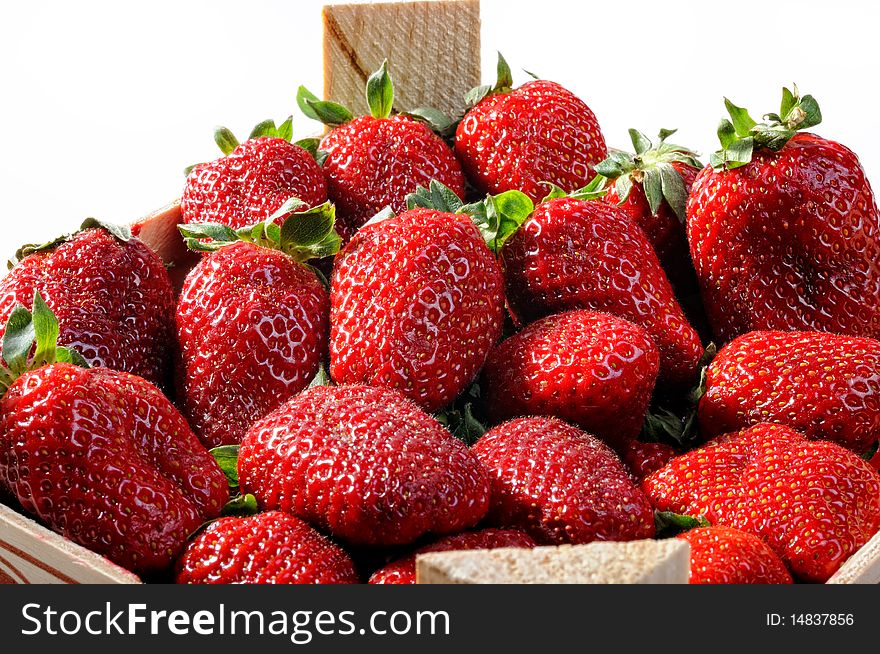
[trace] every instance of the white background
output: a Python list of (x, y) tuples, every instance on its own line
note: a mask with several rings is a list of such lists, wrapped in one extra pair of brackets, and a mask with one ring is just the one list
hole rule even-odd
[[(213, 125), (224, 124), (244, 138), (255, 123), (267, 117), (281, 119), (294, 112), (298, 137), (314, 132), (316, 125), (297, 113), (294, 94), (299, 83), (321, 92), (321, 2), (293, 0), (104, 2), (3, 2), (0, 6), (0, 224), (0, 257), (6, 258), (20, 243), (43, 241), (76, 227), (86, 215), (126, 223), (180, 195), (185, 165), (218, 157), (212, 138)], [(611, 146), (629, 147), (626, 129), (635, 126), (653, 135), (659, 127), (680, 127), (676, 140), (709, 154), (716, 147), (715, 132), (724, 94), (759, 115), (777, 108), (781, 85), (794, 82), (819, 100), (825, 120), (815, 131), (855, 149), (876, 185), (880, 185), (880, 42), (877, 3), (863, 1), (759, 1), (702, 2), (630, 0), (602, 3), (542, 0), (523, 2), (482, 0), (483, 78), (494, 78), (495, 50), (501, 50), (516, 71), (523, 67), (568, 86), (594, 109)]]

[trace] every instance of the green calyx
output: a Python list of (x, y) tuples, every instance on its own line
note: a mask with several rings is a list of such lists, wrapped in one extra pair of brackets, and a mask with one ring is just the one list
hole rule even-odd
[[(465, 94), (465, 100), (466, 106), (471, 107), (475, 105), (488, 96), (493, 94), (510, 92), (513, 87), (513, 81), (511, 69), (502, 54), (498, 51), (498, 57), (496, 69), (496, 81), (494, 85), (481, 85), (473, 88)], [(534, 77), (530, 72), (529, 74)]]
[(505, 243), (521, 226), (534, 210), (534, 203), (524, 194), (516, 190), (507, 191), (497, 195), (489, 195), (482, 201), (466, 204), (450, 189), (436, 180), (432, 180), (428, 188), (421, 187), (407, 196), (407, 209), (422, 208), (468, 215), (480, 231), (487, 244), (494, 253), (498, 254)]
[(454, 436), (469, 446), (473, 445), (487, 430), (485, 423), (477, 416), (482, 393), (478, 382), (473, 382), (448, 408), (434, 414), (435, 418), (449, 430)]
[(703, 168), (696, 153), (686, 147), (666, 142), (666, 139), (678, 130), (660, 129), (656, 143), (651, 141), (645, 134), (630, 128), (629, 133), (634, 149), (634, 154), (621, 151), (612, 151), (606, 159), (595, 166), (596, 172), (613, 181), (620, 204), (626, 201), (635, 183), (641, 184), (652, 214), (656, 215), (664, 199), (682, 223), (686, 220), (687, 188), (680, 174), (672, 164), (682, 164), (697, 169)]
[(654, 517), (655, 523), (656, 537), (659, 539), (669, 538), (693, 529), (701, 527), (708, 527), (712, 524), (702, 515), (696, 517), (667, 511), (655, 511)]
[[(240, 445), (224, 445), (210, 449), (210, 453), (226, 476), (231, 496), (229, 501), (221, 508), (220, 517), (233, 516), (244, 516), (256, 514), (259, 510), (258, 504), (254, 495), (250, 494), (244, 494), (240, 492), (238, 472), (238, 461), (240, 449)], [(209, 522), (201, 526), (200, 529), (206, 526)]]
[(45, 243), (39, 244), (27, 244), (20, 247), (8, 262), (8, 268), (11, 269), (24, 258), (29, 255), (38, 252), (49, 251), (61, 244), (71, 240), (82, 231), (95, 228), (104, 230), (122, 242), (127, 242), (133, 237), (129, 227), (115, 224), (89, 217), (82, 222), (79, 229), (72, 233), (63, 235)]
[[(344, 124), (351, 121), (354, 117), (351, 111), (342, 105), (334, 102), (322, 100), (303, 86), (300, 86), (297, 92), (297, 103), (302, 112), (308, 117), (332, 127)], [(393, 82), (388, 71), (388, 62), (386, 58), (379, 68), (368, 77), (365, 90), (367, 104), (373, 117), (382, 119), (387, 118), (391, 115), (393, 110), (394, 96)]]
[[(212, 252), (238, 241), (244, 241), (284, 252), (300, 263), (304, 263), (311, 259), (331, 256), (337, 253), (341, 245), (341, 238), (335, 229), (335, 208), (330, 202), (308, 209), (299, 198), (291, 198), (277, 211), (264, 221), (237, 230), (217, 223), (185, 224), (177, 226), (190, 250), (202, 252)], [(276, 222), (283, 217), (282, 223)]]
[[(293, 117), (289, 116), (278, 126), (273, 119), (267, 119), (257, 124), (251, 131), (247, 140), (267, 137), (272, 138), (279, 138), (291, 142), (293, 134)], [(215, 128), (214, 137), (215, 142), (224, 155), (229, 155), (241, 144), (236, 136), (226, 127), (219, 126)]]
[(738, 168), (750, 162), (755, 150), (763, 148), (778, 152), (798, 131), (808, 129), (821, 123), (821, 112), (817, 102), (811, 95), (800, 96), (797, 86), (793, 85), (793, 89), (783, 88), (780, 112), (767, 114), (763, 117), (764, 122), (759, 123), (752, 118), (746, 109), (734, 105), (729, 99), (725, 98), (725, 103), (730, 119), (723, 119), (719, 124), (717, 132), (721, 146), (720, 150), (711, 155), (710, 164), (716, 170)]
[(551, 182), (543, 182), (543, 184), (549, 187), (551, 191), (540, 201), (543, 203), (554, 199), (565, 198), (580, 200), (593, 200), (603, 198), (607, 192), (607, 179), (601, 175), (596, 175), (588, 184), (581, 188), (569, 193), (557, 185)]
[(707, 369), (717, 353), (717, 348), (713, 342), (706, 347), (697, 367), (697, 381), (688, 393), (684, 405), (675, 411), (662, 407), (656, 407), (651, 409), (646, 416), (639, 439), (646, 442), (658, 442), (686, 448), (692, 446), (697, 440), (697, 414), (699, 403), (707, 388)]
[(74, 349), (56, 345), (59, 334), (59, 324), (53, 312), (49, 308), (38, 291), (34, 296), (32, 309), (30, 311), (22, 305), (17, 305), (12, 311), (7, 322), (2, 341), (2, 355), (3, 363), (0, 367), (0, 395), (2, 395), (16, 379), (26, 372), (57, 362), (64, 362), (88, 368), (88, 364), (79, 352)]

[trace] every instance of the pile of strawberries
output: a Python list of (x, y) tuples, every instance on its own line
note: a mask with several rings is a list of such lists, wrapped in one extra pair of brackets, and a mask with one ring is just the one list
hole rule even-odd
[(430, 108), (397, 113), (387, 63), (367, 80), (369, 116), (358, 116), (301, 88), (297, 100), (305, 114), (330, 126), (324, 138), (292, 142), (292, 121), (260, 123), (242, 144), (225, 128), (215, 133), (225, 157), (190, 168), (181, 202), (181, 237), (202, 257), (177, 290), (160, 258), (127, 229), (88, 220), (76, 234), (22, 249), (0, 288), (3, 331), (0, 414), (0, 487), (11, 502), (53, 529), (150, 580), (196, 583), (413, 583), (417, 552), (676, 537), (691, 543), (693, 583), (824, 582), (880, 529), (880, 477), (875, 456), (880, 428), (880, 212), (855, 153), (808, 131), (822, 119), (815, 99), (786, 88), (780, 110), (759, 122), (730, 102), (718, 130), (721, 148), (704, 168), (690, 149), (631, 130), (633, 153), (610, 150), (588, 105), (558, 84), (536, 79), (514, 89), (510, 68), (500, 57), (497, 83), (468, 93), (469, 111), (455, 121)]

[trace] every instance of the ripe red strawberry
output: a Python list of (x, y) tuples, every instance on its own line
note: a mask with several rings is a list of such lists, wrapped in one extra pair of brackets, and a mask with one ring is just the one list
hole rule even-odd
[(326, 177), (329, 196), (336, 206), (339, 219), (338, 229), (346, 243), (367, 220), (386, 208), (399, 212), (406, 210), (406, 197), (420, 186), (427, 186), (434, 179), (453, 190), (459, 198), (464, 198), (465, 190), (462, 170), (450, 147), (421, 119), (414, 114), (392, 114), (393, 87), (386, 63), (367, 80), (366, 97), (372, 115), (355, 117), (345, 108), (334, 103), (320, 101), (301, 86), (297, 101), (305, 114), (332, 127), (331, 131), (317, 145)]
[(343, 540), (360, 545), (405, 545), (424, 535), (454, 533), (475, 525), (487, 511), (489, 486), (486, 472), (462, 442), (456, 439), (435, 420), (393, 390), (361, 386), (320, 386), (308, 389), (253, 425), (242, 443), (238, 464), (239, 480), (243, 492), (253, 493), (262, 509), (280, 509), (304, 519)]
[(586, 543), (595, 540), (619, 541), (653, 537), (655, 533), (653, 511), (647, 499), (613, 451), (598, 439), (555, 418), (529, 417), (513, 420), (491, 429), (471, 449), (489, 471), (492, 486), (490, 509), (486, 521), (493, 526), (525, 529), (538, 543)]
[(375, 572), (369, 579), (369, 584), (416, 584), (416, 555), (430, 552), (506, 548), (530, 548), (535, 546), (533, 539), (524, 532), (517, 530), (507, 530), (487, 528), (479, 531), (466, 532), (446, 537), (419, 548), (407, 555), (388, 564)]
[(677, 458), (643, 482), (643, 487), (657, 510), (694, 516), (703, 515), (712, 524), (732, 527), (753, 533), (766, 541), (799, 579), (824, 582), (880, 529), (880, 478), (867, 462), (851, 452), (833, 443), (807, 440), (802, 434), (782, 425), (760, 424), (738, 433), (728, 434)]
[(498, 79), (494, 87), (483, 86), (473, 90), (467, 98), (473, 106), (465, 115), (458, 126), (455, 138), (455, 150), (470, 181), (483, 193), (498, 193), (509, 190), (519, 190), (536, 202), (548, 193), (548, 182), (570, 192), (587, 184), (594, 175), (592, 168), (607, 156), (607, 148), (596, 117), (585, 103), (559, 84), (543, 80), (531, 81), (513, 90), (510, 69), (499, 54)]
[(698, 416), (701, 435), (706, 438), (741, 429), (762, 422), (774, 422), (786, 425), (803, 433), (809, 438), (830, 440), (861, 454), (880, 439), (880, 342), (873, 339), (841, 336), (817, 332), (751, 332), (736, 339), (720, 350), (707, 370), (706, 389), (699, 403)]
[(265, 121), (254, 128), (249, 139), (240, 145), (234, 135), (226, 128), (217, 128), (215, 140), (225, 156), (212, 162), (195, 165), (188, 174), (181, 202), (182, 222), (187, 223), (215, 223), (229, 226), (236, 229), (262, 222), (275, 213), (292, 198), (298, 198), (309, 208), (327, 202), (326, 182), (322, 170), (308, 150), (290, 142), (293, 118), (289, 118), (277, 129), (272, 121)]
[[(181, 227), (194, 249), (210, 251), (186, 278), (177, 306), (177, 325), (180, 354), (178, 362), (178, 397), (185, 415), (203, 442), (210, 446), (239, 443), (251, 424), (303, 389), (315, 375), (326, 354), (329, 331), (329, 294), (313, 269), (303, 264), (308, 258), (328, 256), (338, 251), (339, 238), (333, 230), (333, 208), (327, 204), (289, 216), (278, 230), (271, 220), (254, 229), (235, 231), (219, 225)], [(206, 244), (205, 236), (215, 239)]]
[(657, 345), (660, 355), (660, 377), (665, 382), (681, 388), (693, 383), (702, 348), (699, 337), (687, 321), (649, 241), (642, 230), (619, 208), (597, 199), (584, 200), (571, 197), (557, 197), (539, 205), (523, 225), (508, 241), (501, 251), (509, 306), (516, 317), (526, 323), (550, 314), (577, 309), (589, 309), (613, 314), (645, 328)]
[(630, 441), (622, 457), (624, 462), (631, 472), (638, 480), (642, 480), (649, 475), (665, 466), (681, 452), (672, 446), (661, 442), (646, 442), (634, 439)]
[(190, 542), (176, 565), (176, 582), (180, 584), (333, 584), (359, 583), (359, 578), (352, 560), (344, 550), (298, 518), (278, 511), (272, 511), (250, 516), (221, 518), (213, 522)]
[(558, 417), (596, 435), (621, 452), (640, 432), (657, 377), (659, 362), (656, 345), (644, 329), (615, 316), (588, 311), (573, 311), (548, 317), (534, 323), (499, 344), (488, 357), (483, 375), (488, 413), (494, 422), (525, 415), (546, 415)]
[(499, 265), (470, 216), (419, 208), (364, 226), (337, 257), (332, 278), (331, 309), (330, 374), (338, 383), (364, 383), (395, 388), (430, 412), (449, 404), (474, 378), (500, 335), (504, 316), (503, 278)]
[(724, 150), (713, 156), (712, 165), (701, 172), (694, 184), (688, 207), (688, 231), (691, 250), (708, 314), (717, 338), (723, 342), (753, 330), (807, 330), (880, 337), (880, 269), (874, 264), (880, 256), (880, 211), (856, 154), (840, 144), (809, 133), (796, 133), (820, 123), (819, 107), (811, 96), (801, 96), (784, 90), (781, 114), (768, 116), (770, 123), (756, 124), (746, 111), (726, 101), (733, 122), (723, 121), (718, 133)]
[(681, 294), (697, 290), (686, 237), (686, 206), (691, 187), (702, 166), (692, 150), (665, 141), (677, 130), (661, 130), (656, 145), (638, 131), (631, 129), (629, 133), (636, 154), (613, 150), (607, 159), (595, 167), (597, 172), (613, 181), (609, 186), (604, 199), (621, 207), (629, 217), (641, 227), (650, 241), (673, 286)]
[[(227, 480), (212, 456), (204, 449), (176, 409), (153, 384), (133, 375), (104, 368), (87, 369), (68, 362), (84, 362), (71, 350), (54, 346), (58, 324), (38, 294), (31, 315), (21, 306), (14, 311), (7, 326), (3, 355), (8, 367), (0, 372), (4, 394), (0, 402), (0, 483), (28, 511), (62, 535), (101, 554), (134, 572), (145, 573), (165, 569), (175, 560), (187, 539), (204, 521), (217, 516), (228, 497)], [(32, 359), (27, 358), (35, 339), (37, 344)]]
[(158, 385), (166, 384), (173, 330), (173, 289), (164, 265), (157, 255), (138, 239), (132, 237), (128, 229), (87, 219), (80, 231), (42, 246), (24, 246), (17, 254), (18, 262), (0, 282), (0, 334), (16, 305), (32, 306), (36, 292), (41, 294), (56, 316), (60, 327), (58, 342), (76, 348), (90, 365), (107, 367), (136, 374)]
[(767, 544), (755, 535), (736, 529), (720, 526), (712, 526), (693, 529), (676, 536), (688, 542), (691, 549), (690, 584), (792, 584), (792, 579), (783, 562)]

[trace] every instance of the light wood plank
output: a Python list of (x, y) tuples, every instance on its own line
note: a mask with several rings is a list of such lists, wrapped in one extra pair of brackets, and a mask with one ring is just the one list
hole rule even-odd
[(521, 584), (640, 584), (648, 583), (688, 584), (690, 548), (685, 540), (671, 539), (662, 541), (648, 540), (619, 543), (597, 542), (584, 545), (569, 545), (531, 549), (503, 548), (499, 549), (428, 553), (417, 556), (417, 584), (477, 584), (498, 583)]
[(140, 583), (140, 579), (132, 573), (114, 564), (105, 558), (60, 536), (30, 519), (17, 513), (7, 506), (0, 504), (0, 583), (27, 583), (56, 584), (89, 583), (131, 584)]
[(831, 578), (827, 583), (832, 584), (880, 584), (880, 533), (878, 533), (846, 562)]
[(461, 114), (464, 109), (463, 94), (480, 83), (480, 13), (479, 0), (432, 0), (423, 2), (352, 4), (329, 5), (324, 8), (324, 98), (345, 104), (357, 115), (368, 113), (364, 92), (365, 80), (387, 57), (395, 88), (395, 110), (404, 111), (423, 106), (432, 106), (451, 115)]

